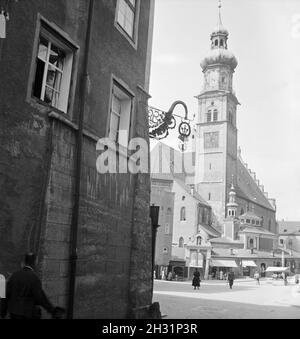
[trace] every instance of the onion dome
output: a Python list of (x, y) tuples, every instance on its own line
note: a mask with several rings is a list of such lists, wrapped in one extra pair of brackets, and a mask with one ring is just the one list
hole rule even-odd
[(233, 69), (234, 71), (238, 64), (238, 62), (236, 58), (233, 53), (226, 49), (222, 48), (216, 48), (218, 49), (213, 49), (209, 52), (207, 57), (205, 57), (201, 64), (202, 69), (205, 70), (208, 66), (218, 64), (225, 64), (231, 67), (232, 71)]

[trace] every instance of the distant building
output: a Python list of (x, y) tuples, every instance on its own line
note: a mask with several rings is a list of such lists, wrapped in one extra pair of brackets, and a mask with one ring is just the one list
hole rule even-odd
[[(204, 88), (197, 98), (199, 108), (192, 139), (192, 152), (181, 154), (165, 145), (159, 144), (152, 150), (151, 156), (152, 176), (151, 175), (152, 187), (168, 179), (175, 195), (174, 204), (173, 243), (170, 269), (174, 266), (172, 262), (177, 258), (177, 265), (185, 266), (185, 275), (190, 277), (191, 267), (200, 267), (204, 277), (217, 276), (219, 272), (234, 268), (238, 275), (252, 275), (254, 270), (260, 270), (263, 274), (268, 266), (276, 265), (284, 257), (288, 265), (293, 259), (288, 252), (282, 252), (278, 244), (278, 225), (276, 221), (276, 201), (270, 197), (256, 175), (243, 160), (238, 145), (237, 109), (240, 104), (233, 89), (233, 76), (238, 63), (236, 58), (228, 49), (228, 39), (229, 33), (223, 26), (220, 13), (218, 25), (211, 34), (211, 50), (201, 63), (204, 76)], [(203, 223), (203, 215), (197, 210), (199, 202), (209, 210), (209, 222)], [(190, 191), (185, 196), (185, 203), (183, 199), (183, 189)], [(179, 219), (186, 212), (186, 221)], [(298, 258), (300, 254), (294, 253)], [(183, 243), (184, 247), (178, 245)]]
[(228, 39), (229, 33), (223, 26), (220, 13), (219, 23), (210, 36), (211, 44), (211, 50), (201, 63), (204, 76), (204, 87), (201, 93), (197, 96), (199, 109), (196, 124), (195, 148), (196, 156), (195, 181), (195, 188), (211, 206), (217, 219), (221, 225), (227, 213), (227, 203), (228, 195), (233, 179), (236, 190), (238, 207), (237, 216), (252, 210), (259, 216), (263, 218), (264, 226), (271, 232), (276, 232), (276, 203), (274, 199), (270, 199), (255, 174), (242, 159), (240, 150), (238, 146), (237, 109), (240, 104), (233, 89), (233, 76), (238, 63), (233, 53), (228, 50)]
[(295, 251), (300, 253), (300, 222), (287, 221), (281, 220), (283, 221), (278, 221), (279, 228), (279, 232), (278, 247), (283, 249), (292, 253)]
[[(152, 300), (152, 278), (151, 224), (149, 218), (150, 194), (150, 174), (99, 174), (96, 168), (96, 161), (101, 152), (96, 150), (97, 140), (107, 137), (122, 150), (134, 136), (148, 140), (148, 114), (147, 109), (153, 26), (154, 0), (76, 0), (68, 1), (37, 0), (29, 1), (9, 2), (10, 20), (7, 24), (6, 38), (1, 40), (0, 61), (1, 69), (0, 94), (0, 188), (0, 272), (6, 276), (18, 269), (24, 253), (29, 250), (38, 252), (39, 271), (46, 291), (54, 303), (64, 307), (76, 318), (134, 318), (145, 317)], [(120, 159), (127, 161), (127, 154), (119, 152)], [(125, 136), (120, 131), (128, 132)]]

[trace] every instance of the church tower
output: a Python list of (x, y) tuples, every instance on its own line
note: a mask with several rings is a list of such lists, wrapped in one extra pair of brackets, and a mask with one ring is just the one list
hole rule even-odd
[(220, 225), (222, 224), (224, 219), (227, 215), (227, 199), (231, 186), (231, 180), (232, 176), (237, 177), (237, 134), (236, 119), (237, 107), (239, 103), (233, 90), (233, 75), (238, 63), (236, 58), (228, 49), (228, 39), (229, 33), (224, 27), (222, 23), (221, 12), (221, 3), (219, 3), (219, 17), (218, 24), (211, 34), (211, 46), (209, 54), (204, 59), (201, 64), (204, 76), (204, 87), (202, 92), (197, 96), (199, 107), (198, 111), (196, 140), (195, 138), (196, 162), (195, 185), (198, 192), (209, 202)]

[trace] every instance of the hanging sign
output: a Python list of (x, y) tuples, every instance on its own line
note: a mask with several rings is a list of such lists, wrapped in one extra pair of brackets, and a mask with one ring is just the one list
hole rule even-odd
[(191, 132), (191, 127), (189, 123), (187, 122), (182, 122), (179, 126), (179, 132), (180, 136), (186, 138), (190, 136)]

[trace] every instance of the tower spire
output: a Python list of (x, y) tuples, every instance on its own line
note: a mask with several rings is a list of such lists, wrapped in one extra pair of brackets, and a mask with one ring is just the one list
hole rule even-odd
[(222, 27), (223, 26), (222, 21), (221, 11), (222, 5), (222, 0), (219, 0), (218, 9), (219, 7), (219, 27)]

